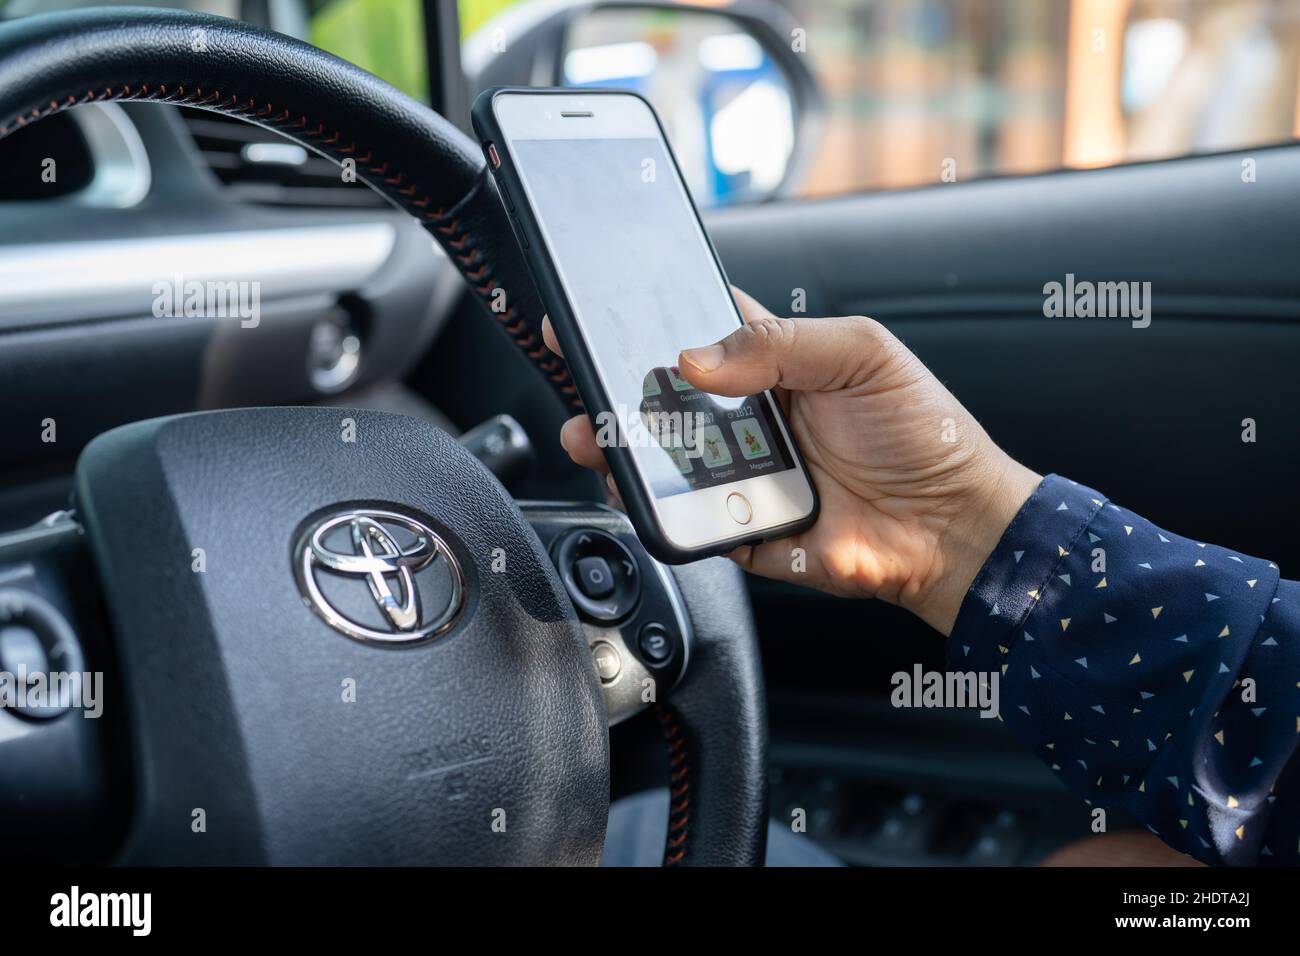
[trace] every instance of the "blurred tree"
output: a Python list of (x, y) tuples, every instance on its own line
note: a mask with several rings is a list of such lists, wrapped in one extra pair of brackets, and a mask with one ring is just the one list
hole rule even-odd
[(318, 7), (311, 17), (309, 28), (310, 42), (375, 74), (420, 101), (428, 103), (428, 76), (423, 19), (419, 0), (333, 0)]
[(519, 5), (524, 0), (460, 0), (458, 9), (461, 34), (462, 39), (472, 33), (497, 14), (510, 7)]

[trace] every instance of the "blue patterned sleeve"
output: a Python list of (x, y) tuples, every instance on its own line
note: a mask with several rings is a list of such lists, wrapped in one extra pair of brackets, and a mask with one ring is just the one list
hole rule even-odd
[(1172, 847), (1212, 864), (1300, 864), (1300, 761), (1290, 760), (1300, 739), (1300, 583), (1281, 580), (1276, 564), (1168, 533), (1081, 485), (1053, 474), (1042, 481), (971, 585), (948, 642), (949, 668), (957, 671), (999, 675), (1000, 716), (1012, 732), (1052, 767), (1070, 790), (1092, 806), (1127, 810)]

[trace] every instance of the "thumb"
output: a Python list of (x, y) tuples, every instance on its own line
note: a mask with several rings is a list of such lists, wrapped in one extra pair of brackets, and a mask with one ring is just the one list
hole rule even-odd
[(878, 323), (862, 317), (813, 318), (781, 318), (765, 315), (754, 318), (716, 344), (684, 350), (679, 355), (679, 370), (690, 383), (703, 391), (724, 396), (746, 396), (774, 387), (806, 391), (833, 391), (849, 387), (865, 379), (888, 335)]

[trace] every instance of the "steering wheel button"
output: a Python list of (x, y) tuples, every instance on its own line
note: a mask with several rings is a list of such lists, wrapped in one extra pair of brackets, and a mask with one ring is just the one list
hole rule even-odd
[(610, 533), (594, 528), (574, 528), (557, 538), (552, 545), (553, 558), (573, 602), (580, 615), (589, 621), (605, 624), (612, 623), (627, 616), (636, 606), (640, 596), (640, 577), (637, 564), (627, 546)]
[(746, 496), (737, 492), (731, 492), (726, 499), (726, 505), (729, 515), (739, 524), (747, 524), (752, 520), (753, 514), (752, 506)]
[[(17, 689), (15, 682), (24, 674), (29, 688), (37, 681), (50, 681), (47, 698), (41, 703), (30, 702), (10, 706), (11, 712), (27, 718), (42, 720), (52, 719), (68, 711), (74, 702), (80, 699), (80, 673), (85, 669), (78, 639), (60, 611), (34, 594), (16, 589), (0, 589), (0, 671), (7, 674), (13, 690)], [(68, 674), (70, 678), (56, 694), (50, 676), (53, 671)]]
[(641, 631), (639, 637), (639, 647), (646, 660), (653, 665), (661, 665), (667, 663), (673, 655), (673, 642), (670, 634), (664, 626), (658, 623), (649, 623)]
[(18, 625), (0, 628), (0, 670), (13, 674), (24, 672), (29, 675), (44, 674), (49, 670), (49, 662), (44, 645), (37, 633), (28, 627)]
[(605, 641), (597, 641), (591, 645), (591, 651), (596, 668), (602, 684), (610, 684), (616, 680), (622, 670), (622, 661), (618, 650), (611, 644)]
[(605, 558), (598, 556), (581, 557), (576, 561), (575, 574), (578, 585), (584, 594), (593, 599), (603, 599), (614, 593), (615, 585), (613, 573)]

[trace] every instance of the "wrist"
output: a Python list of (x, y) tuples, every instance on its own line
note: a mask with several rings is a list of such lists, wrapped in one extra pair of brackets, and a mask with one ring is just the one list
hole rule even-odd
[(939, 535), (930, 576), (909, 609), (945, 636), (950, 634), (965, 596), (975, 578), (994, 550), (1011, 522), (1038, 486), (1043, 478), (997, 449), (997, 457), (955, 502), (954, 516)]

